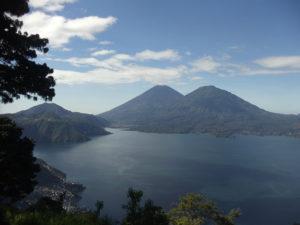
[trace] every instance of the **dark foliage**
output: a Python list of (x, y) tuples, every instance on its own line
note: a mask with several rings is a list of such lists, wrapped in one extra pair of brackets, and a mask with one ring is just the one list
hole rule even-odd
[(104, 206), (104, 202), (102, 201), (97, 201), (95, 204), (96, 209), (95, 214), (97, 218), (100, 218), (101, 214), (101, 210), (102, 210)]
[(142, 191), (138, 191), (131, 188), (128, 191), (127, 198), (128, 196), (128, 201), (127, 205), (123, 205), (123, 209), (127, 210), (126, 211), (126, 216), (122, 223), (124, 225), (142, 225), (140, 224), (147, 225), (168, 225), (168, 219), (162, 208), (158, 206), (155, 206), (151, 200), (147, 200), (142, 208), (141, 203), (141, 201), (143, 196), (143, 192)]
[[(74, 213), (62, 212), (56, 213), (52, 211), (21, 211), (13, 209), (6, 209), (6, 220), (12, 225), (111, 225), (116, 224), (107, 217), (103, 218), (97, 218), (94, 213), (88, 212), (78, 212)], [(9, 224), (4, 224), (7, 225)]]
[(1, 206), (0, 208), (0, 224), (3, 225), (9, 225), (9, 224), (4, 214), (5, 214), (5, 212), (3, 208)]
[(62, 194), (58, 200), (54, 200), (48, 197), (43, 197), (39, 199), (37, 203), (33, 206), (29, 208), (29, 211), (46, 212), (58, 213), (62, 213), (64, 211), (63, 207), (64, 197), (64, 193), (63, 196)]
[(196, 194), (191, 193), (181, 197), (179, 203), (175, 207), (170, 210), (169, 214), (169, 218), (172, 225), (200, 225), (204, 224), (225, 225), (235, 225), (235, 219), (239, 217), (241, 213), (239, 209), (233, 209), (227, 214), (223, 213), (222, 211), (218, 209), (214, 202), (211, 201), (202, 195)]
[(147, 200), (142, 210), (142, 223), (140, 224), (147, 225), (167, 225), (169, 224), (168, 219), (162, 208), (162, 207), (154, 205), (154, 204), (151, 200)]
[(21, 16), (29, 12), (28, 1), (29, 0), (2, 0), (1, 3), (0, 13), (2, 14), (5, 12), (7, 12), (13, 15), (20, 16)]
[(55, 84), (54, 78), (48, 75), (54, 71), (46, 65), (48, 64), (39, 64), (33, 61), (37, 56), (36, 50), (47, 54), (48, 50), (47, 45), (49, 40), (40, 38), (38, 34), (30, 35), (25, 32), (21, 32), (22, 22), (14, 17), (11, 16), (20, 16), (30, 11), (29, 10), (27, 0), (2, 0), (0, 7), (0, 99), (3, 103), (12, 102), (15, 98), (18, 99), (22, 95), (28, 98), (32, 98), (37, 101), (37, 96), (39, 96), (46, 100), (50, 100), (54, 97), (55, 93), (53, 88)]
[(142, 202), (143, 192), (136, 190), (130, 188), (127, 193), (128, 201), (123, 207), (126, 211), (125, 219), (120, 223), (107, 216), (100, 216), (100, 212), (104, 205), (102, 201), (97, 201), (96, 205), (96, 211), (88, 211), (83, 212), (79, 211), (74, 213), (63, 210), (62, 205), (64, 198), (62, 194), (59, 200), (53, 200), (49, 198), (43, 198), (30, 208), (26, 210), (17, 210), (12, 207), (7, 207), (3, 208), (3, 221), (8, 221), (12, 225), (86, 225), (111, 225), (115, 224), (128, 225), (200, 225), (208, 224), (223, 225), (235, 225), (234, 221), (240, 214), (239, 210), (232, 209), (228, 214), (225, 214), (216, 207), (215, 203), (205, 198), (201, 195), (193, 194), (189, 194), (182, 197), (177, 205), (167, 215), (161, 207), (157, 206), (150, 200), (145, 201), (144, 205), (142, 207)]
[(35, 162), (35, 157), (33, 157), (33, 151), (34, 145), (32, 141), (26, 137), (22, 137), (22, 130), (16, 126), (16, 124), (7, 118), (0, 118), (0, 169), (1, 173), (0, 180), (0, 200), (4, 201), (7, 203), (12, 203), (23, 198), (28, 194), (32, 192), (34, 187), (36, 183), (35, 179), (36, 175), (35, 175), (39, 170), (39, 166)]
[(141, 212), (142, 210), (140, 204), (143, 194), (143, 192), (142, 191), (138, 191), (131, 188), (128, 191), (127, 195), (128, 201), (126, 205), (123, 205), (123, 209), (127, 210), (126, 211), (126, 217), (123, 222), (124, 225), (137, 225), (139, 224), (139, 220), (141, 217)]

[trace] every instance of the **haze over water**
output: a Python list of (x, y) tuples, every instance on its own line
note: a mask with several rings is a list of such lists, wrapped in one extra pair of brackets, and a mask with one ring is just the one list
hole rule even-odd
[(38, 145), (35, 151), (36, 156), (46, 160), (50, 164), (65, 172), (70, 180), (79, 182), (88, 187), (83, 194), (82, 205), (93, 208), (96, 200), (104, 200), (106, 211), (117, 219), (122, 213), (121, 204), (126, 202), (126, 190), (130, 187), (143, 190), (146, 198), (151, 198), (156, 203), (167, 209), (171, 207), (180, 195), (190, 192), (202, 193), (215, 200), (224, 208), (240, 207), (242, 211), (242, 215), (238, 221), (239, 225), (274, 225), (293, 224), (293, 222), (300, 221), (300, 150), (300, 139), (281, 137), (238, 136), (234, 138), (218, 138), (208, 135), (186, 134), (157, 134), (111, 129), (112, 135), (97, 137), (87, 143), (72, 145), (58, 145), (46, 146)]

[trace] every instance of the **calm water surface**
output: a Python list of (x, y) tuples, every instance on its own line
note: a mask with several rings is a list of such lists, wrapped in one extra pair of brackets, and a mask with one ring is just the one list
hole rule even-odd
[(112, 135), (98, 137), (84, 144), (69, 145), (37, 146), (35, 154), (57, 168), (65, 172), (70, 180), (79, 182), (88, 187), (83, 194), (82, 205), (88, 207), (94, 207), (95, 200), (104, 200), (106, 212), (118, 219), (122, 214), (121, 204), (126, 203), (126, 192), (129, 186), (143, 190), (146, 198), (151, 198), (158, 204), (169, 210), (179, 196), (188, 192), (197, 192), (206, 194), (210, 198), (216, 200), (225, 210), (235, 206), (241, 208), (243, 214), (237, 223), (241, 225), (291, 225), (296, 221), (300, 221), (300, 139), (281, 137), (266, 137), (240, 136), (233, 138), (217, 138), (207, 135), (183, 134), (155, 134), (111, 129)]

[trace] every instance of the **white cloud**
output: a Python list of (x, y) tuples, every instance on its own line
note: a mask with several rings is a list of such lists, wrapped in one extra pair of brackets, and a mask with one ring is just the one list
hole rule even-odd
[(191, 76), (191, 80), (197, 81), (195, 80), (202, 80), (204, 78), (197, 76), (193, 76), (192, 78)]
[[(247, 64), (234, 62), (232, 58), (227, 56), (222, 55), (219, 57), (206, 56), (195, 60), (185, 65), (181, 64), (176, 66), (146, 66), (147, 60), (173, 60), (177, 57), (171, 57), (170, 51), (177, 54), (177, 51), (173, 50), (155, 51), (147, 50), (133, 54), (117, 54), (112, 50), (103, 51), (98, 53), (94, 52), (91, 57), (81, 58), (77, 57), (67, 58), (52, 58), (51, 60), (62, 62), (66, 62), (76, 67), (81, 67), (81, 72), (69, 70), (55, 70), (54, 76), (58, 83), (69, 84), (94, 83), (114, 84), (119, 83), (131, 83), (140, 81), (144, 81), (156, 84), (162, 84), (170, 82), (182, 82), (183, 78), (187, 78), (191, 81), (194, 81), (203, 79), (201, 75), (203, 73), (226, 77), (231, 76), (275, 75), (279, 75), (300, 73), (300, 66), (298, 70), (296, 62), (292, 60), (287, 60), (279, 67), (277, 62), (276, 66), (267, 63), (266, 59), (273, 58), (272, 57), (256, 60)], [(96, 58), (95, 55), (105, 55), (105, 58)], [(83, 68), (87, 71), (82, 72)], [(170, 52), (167, 54), (164, 52)]]
[(72, 58), (62, 59), (52, 59), (53, 61), (66, 62), (70, 63), (72, 65), (77, 67), (84, 66), (96, 66), (100, 64), (100, 61), (97, 59), (92, 57), (88, 58), (84, 58), (70, 57)]
[(130, 83), (140, 81), (145, 81), (157, 84), (160, 84), (180, 79), (184, 75), (188, 72), (188, 67), (181, 65), (170, 67), (167, 66), (163, 67), (147, 66), (139, 64), (140, 62), (133, 56), (126, 54), (116, 54), (104, 59), (98, 59), (94, 57), (82, 58), (75, 57), (64, 59), (66, 58), (58, 59), (48, 59), (61, 62), (67, 62), (76, 67), (93, 67), (85, 72), (81, 72), (69, 70), (55, 70), (54, 76), (58, 83), (70, 84), (87, 83), (87, 82), (112, 84), (119, 83)]
[[(120, 54), (113, 54), (116, 52), (113, 50), (101, 50), (95, 52), (90, 55), (93, 57), (81, 58), (76, 57), (66, 58), (54, 58), (50, 59), (50, 60), (62, 62), (67, 62), (74, 66), (88, 66), (106, 68), (112, 69), (116, 67), (123, 66), (124, 64), (128, 64), (141, 63), (141, 58), (137, 57), (138, 53), (131, 55), (118, 53)], [(103, 59), (98, 59), (94, 57), (98, 55), (102, 55), (104, 56), (111, 55), (110, 57)], [(154, 60), (158, 60), (157, 56)], [(148, 61), (151, 58), (147, 58)], [(156, 52), (152, 51), (150, 51), (154, 53)], [(147, 59), (143, 60), (142, 61), (147, 61), (145, 60)]]
[(169, 60), (173, 61), (174, 60), (178, 60), (180, 57), (177, 51), (173, 50), (169, 50), (157, 51), (147, 50), (140, 52), (137, 53), (133, 55), (124, 54), (115, 54), (117, 52), (114, 50), (110, 50), (105, 49), (97, 51), (96, 51), (91, 54), (93, 56), (101, 56), (110, 55), (114, 54), (116, 55), (112, 56), (111, 60), (133, 61), (140, 61), (157, 60), (155, 61)]
[(122, 68), (109, 69), (103, 68), (97, 68), (85, 72), (81, 72), (68, 70), (55, 70), (53, 75), (57, 82), (57, 83), (68, 84), (96, 83), (112, 84), (123, 83), (131, 83), (143, 80), (149, 82), (156, 84), (160, 84), (175, 80), (180, 78), (184, 73), (186, 69), (184, 66), (162, 68), (141, 66), (137, 65), (129, 65), (125, 66), (122, 66)]
[(95, 40), (95, 34), (103, 32), (113, 25), (117, 20), (115, 17), (109, 17), (103, 18), (96, 16), (91, 16), (74, 19), (68, 19), (62, 16), (54, 15), (49, 15), (39, 11), (24, 15), (21, 19), (22, 19), (24, 23), (22, 30), (32, 34), (38, 33), (41, 37), (48, 38), (52, 47), (56, 48), (61, 47), (69, 42), (71, 38), (77, 37), (84, 40)]
[(269, 57), (256, 60), (252, 63), (247, 63), (247, 64), (231, 62), (231, 57), (224, 57), (224, 54), (221, 58), (217, 59), (210, 56), (203, 57), (199, 59), (194, 61), (190, 64), (192, 73), (208, 73), (225, 77), (226, 76), (242, 76), (265, 75), (278, 75), (295, 74), (300, 73), (300, 57), (295, 56), (283, 57)]
[(124, 61), (128, 61), (135, 60), (134, 57), (133, 57), (128, 54), (118, 54), (114, 55), (111, 59), (114, 59)]
[(115, 50), (111, 50), (103, 49), (104, 50), (99, 50), (92, 53), (91, 55), (94, 56), (102, 56), (114, 54), (116, 51)]
[(283, 68), (296, 69), (300, 69), (300, 56), (275, 56), (271, 57), (268, 57), (256, 60), (255, 63), (266, 68), (273, 69)]
[(300, 74), (300, 70), (283, 70), (285, 69), (279, 70), (273, 70), (261, 68), (257, 68), (245, 67), (245, 69), (240, 71), (240, 75), (281, 75), (296, 74)]
[(178, 52), (174, 50), (170, 49), (166, 49), (168, 50), (160, 51), (145, 50), (141, 52), (135, 54), (135, 58), (138, 60), (142, 61), (149, 60), (168, 60), (175, 61), (180, 59), (180, 56)]
[(97, 48), (95, 47), (91, 47), (87, 49), (88, 51), (92, 52), (97, 50)]
[(46, 11), (51, 12), (59, 11), (63, 9), (65, 4), (72, 3), (73, 3), (77, 0), (30, 0), (29, 2), (30, 6), (34, 8), (39, 9)]
[(106, 45), (104, 46), (111, 45), (114, 43), (110, 41), (100, 41), (99, 44), (102, 45)]
[(216, 61), (213, 57), (209, 56), (205, 56), (205, 57), (200, 58), (196, 60), (191, 63), (192, 68), (192, 72), (203, 72), (214, 73), (218, 70), (217, 69), (222, 65)]
[(73, 49), (65, 47), (61, 49), (62, 51), (67, 52), (71, 51)]
[(54, 58), (48, 59), (52, 61), (65, 62), (69, 63), (72, 65), (77, 67), (84, 66), (88, 66), (101, 68), (112, 69), (112, 70), (123, 66), (125, 62), (133, 60), (131, 59), (133, 58), (129, 55), (125, 54), (116, 54), (106, 59), (100, 60), (94, 57), (82, 58), (76, 57), (66, 58)]

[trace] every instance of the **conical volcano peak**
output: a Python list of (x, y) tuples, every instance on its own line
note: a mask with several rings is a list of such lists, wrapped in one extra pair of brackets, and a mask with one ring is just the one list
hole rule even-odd
[(225, 90), (224, 90), (212, 85), (208, 85), (210, 86), (204, 86), (200, 87), (187, 95), (187, 96), (191, 95), (200, 94), (212, 95), (223, 94), (231, 94), (231, 93)]
[(142, 95), (145, 94), (153, 93), (162, 94), (172, 94), (182, 96), (182, 94), (181, 94), (177, 91), (170, 87), (166, 85), (157, 85), (153, 87), (147, 91), (142, 94)]
[(42, 114), (47, 113), (51, 113), (60, 115), (63, 114), (68, 114), (72, 112), (68, 110), (67, 110), (60, 106), (54, 103), (45, 103), (38, 105), (31, 108), (27, 110), (20, 111), (19, 114), (28, 115)]

